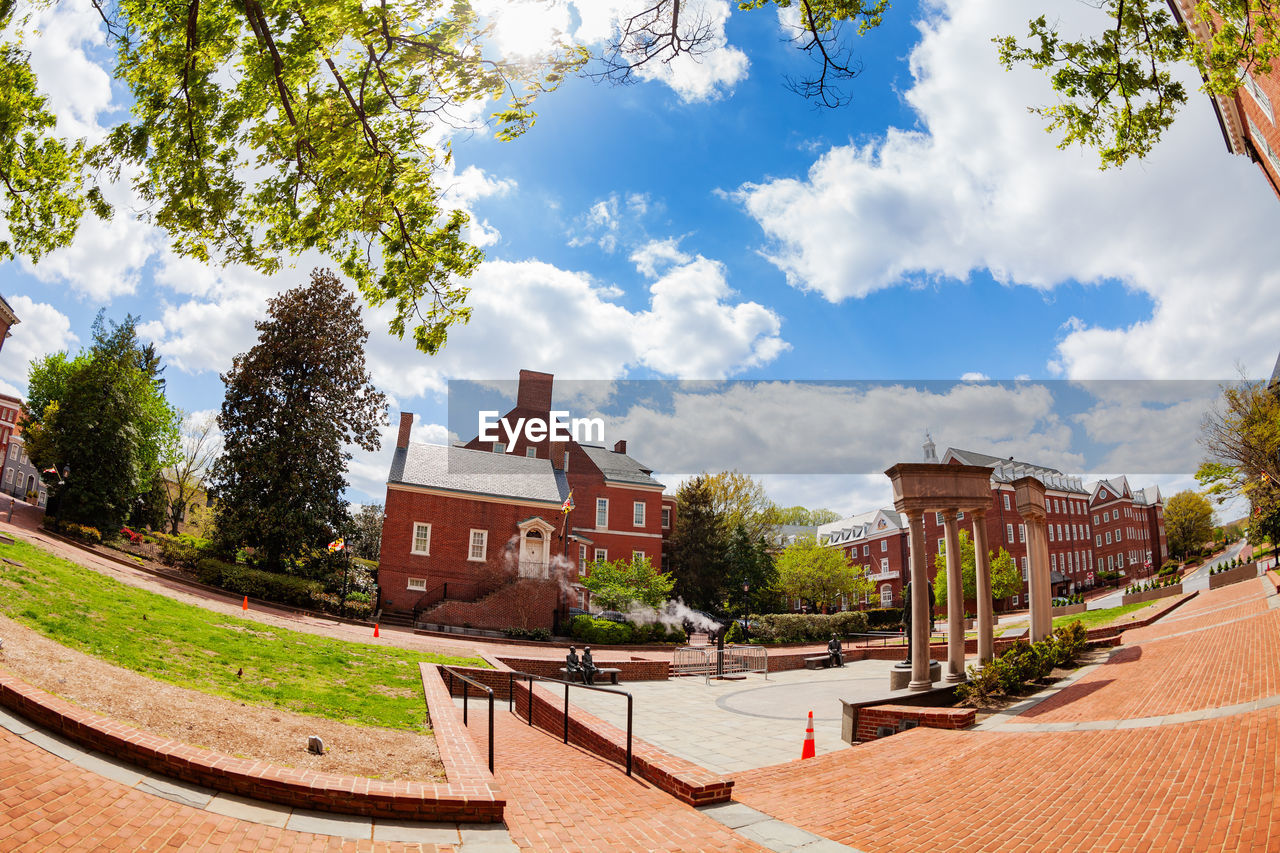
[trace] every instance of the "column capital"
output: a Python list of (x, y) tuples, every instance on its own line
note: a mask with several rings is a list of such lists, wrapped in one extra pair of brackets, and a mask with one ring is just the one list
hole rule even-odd
[(939, 511), (943, 517), (944, 522), (954, 522), (958, 520), (958, 510), (955, 508), (947, 508)]

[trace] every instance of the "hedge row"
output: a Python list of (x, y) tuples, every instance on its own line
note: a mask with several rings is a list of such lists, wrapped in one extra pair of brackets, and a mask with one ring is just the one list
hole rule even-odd
[(767, 614), (752, 617), (751, 637), (762, 642), (800, 642), (829, 640), (832, 634), (846, 635), (867, 632), (869, 621), (867, 613), (858, 611), (846, 611), (833, 614)]
[(621, 623), (580, 614), (574, 617), (570, 624), (570, 636), (588, 643), (601, 644), (616, 644), (662, 642), (685, 643), (688, 635), (680, 628), (669, 628), (661, 623), (643, 624)]
[(1029, 683), (1045, 677), (1056, 667), (1069, 667), (1087, 644), (1087, 633), (1082, 623), (1078, 620), (1056, 629), (1050, 637), (1033, 644), (1020, 640), (980, 670), (975, 666), (968, 667), (968, 681), (957, 686), (956, 698), (973, 705), (986, 705), (997, 699), (1017, 695)]

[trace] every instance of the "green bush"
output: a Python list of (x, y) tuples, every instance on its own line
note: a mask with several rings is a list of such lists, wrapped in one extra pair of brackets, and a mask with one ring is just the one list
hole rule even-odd
[(551, 635), (549, 630), (545, 628), (538, 628), (528, 629), (520, 627), (510, 627), (503, 630), (504, 635), (512, 639), (523, 639), (541, 641), (549, 640)]
[(725, 643), (741, 643), (745, 640), (742, 625), (739, 621), (735, 620), (731, 623), (725, 638)]
[(894, 630), (898, 629), (901, 625), (902, 612), (901, 608), (879, 608), (863, 611), (868, 620), (869, 630), (883, 630), (887, 629)]
[(813, 642), (829, 640), (832, 633), (843, 635), (866, 632), (869, 620), (866, 613), (858, 611), (845, 611), (833, 614), (768, 614), (752, 617), (755, 625), (752, 631), (753, 638), (765, 642)]
[(316, 605), (313, 594), (322, 592), (322, 586), (316, 581), (280, 574), (236, 564), (223, 563), (220, 586), (234, 593), (289, 605), (310, 608)]
[(155, 535), (159, 545), (159, 560), (166, 565), (196, 570), (201, 559), (212, 555), (209, 540), (187, 534), (174, 536), (158, 533)]
[(574, 617), (570, 627), (571, 636), (584, 642), (596, 644), (625, 644), (633, 641), (634, 631), (629, 624), (594, 618), (585, 614)]
[(957, 698), (971, 704), (987, 704), (998, 698), (1017, 695), (1029, 683), (1045, 677), (1056, 667), (1066, 668), (1072, 665), (1087, 643), (1087, 632), (1082, 623), (1078, 620), (1055, 630), (1049, 638), (1033, 644), (1020, 640), (981, 670), (972, 665), (968, 671), (969, 680), (957, 687)]
[(103, 540), (99, 530), (91, 526), (83, 525), (72, 523), (67, 523), (64, 528), (64, 532), (72, 538), (92, 544), (100, 544)]

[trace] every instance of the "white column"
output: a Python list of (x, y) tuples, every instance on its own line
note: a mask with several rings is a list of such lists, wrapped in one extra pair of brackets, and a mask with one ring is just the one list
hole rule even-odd
[(922, 511), (912, 511), (907, 517), (910, 534), (910, 579), (912, 590), (912, 600), (904, 605), (912, 608), (912, 635), (911, 642), (914, 652), (912, 659), (912, 677), (907, 687), (914, 690), (926, 690), (932, 687), (930, 672), (929, 626), (930, 620), (928, 600), (928, 582), (925, 564), (925, 544)]
[(975, 551), (975, 561), (978, 631), (978, 662), (980, 666), (990, 662), (994, 657), (994, 643), (993, 630), (994, 626), (990, 566), (984, 508), (973, 511), (973, 539)]
[(944, 680), (952, 684), (965, 680), (964, 627), (964, 595), (956, 509), (943, 511), (948, 593), (947, 606), (948, 636), (948, 669)]

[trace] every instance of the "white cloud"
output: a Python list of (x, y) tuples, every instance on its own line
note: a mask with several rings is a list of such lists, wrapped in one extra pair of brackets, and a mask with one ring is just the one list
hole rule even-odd
[(961, 380), (967, 382), (976, 382), (988, 380), (991, 378), (986, 374), (978, 371), (967, 371), (961, 375)]
[[(766, 253), (795, 286), (837, 302), (917, 279), (963, 279), (984, 268), (1002, 282), (1048, 289), (1064, 281), (1117, 281), (1149, 295), (1155, 305), (1152, 317), (1124, 328), (1079, 323), (1065, 330), (1056, 366), (1068, 376), (1210, 377), (1227, 374), (1238, 358), (1261, 369), (1275, 356), (1272, 330), (1280, 320), (1280, 266), (1273, 233), (1276, 200), (1254, 165), (1226, 153), (1207, 99), (1195, 93), (1185, 114), (1148, 162), (1100, 173), (1092, 152), (1060, 151), (1027, 106), (1055, 100), (1041, 72), (1000, 69), (990, 40), (993, 34), (1026, 32), (1027, 8), (1011, 0), (949, 0), (936, 6), (921, 26), (922, 40), (910, 56), (915, 83), (903, 96), (918, 116), (918, 129), (891, 129), (877, 141), (832, 147), (800, 178), (783, 178), (741, 186), (737, 197), (770, 239)], [(1081, 4), (1055, 2), (1049, 17), (1062, 19), (1064, 28), (1099, 26), (1098, 12)], [(1188, 87), (1199, 85), (1188, 69)]]
[(663, 240), (653, 240), (633, 251), (629, 258), (636, 266), (638, 271), (648, 278), (656, 278), (659, 274), (659, 267), (664, 268), (671, 264), (686, 264), (692, 259), (689, 255), (679, 249), (679, 238), (668, 238)]
[(0, 378), (6, 382), (6, 393), (24, 397), (30, 364), (49, 354), (69, 350), (78, 343), (78, 337), (72, 332), (69, 318), (54, 307), (46, 303), (38, 303), (26, 295), (18, 294), (5, 297), (21, 322), (11, 328), (11, 337), (5, 340), (0, 355)]

